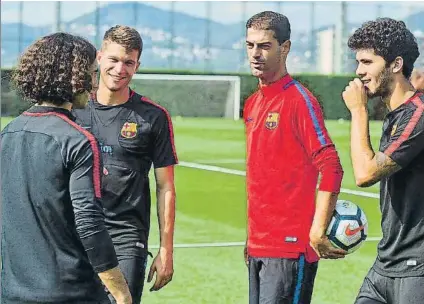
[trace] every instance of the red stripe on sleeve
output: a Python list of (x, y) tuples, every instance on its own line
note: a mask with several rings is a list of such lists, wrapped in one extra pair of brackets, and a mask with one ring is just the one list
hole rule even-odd
[(174, 140), (173, 127), (171, 118), (168, 112), (165, 108), (161, 106), (144, 96), (140, 99), (143, 101), (153, 105), (159, 108), (164, 111), (167, 117), (169, 130), (171, 138), (171, 143), (174, 157), (177, 163), (178, 163), (178, 159), (177, 157), (175, 145)]
[(400, 146), (404, 141), (408, 139), (415, 127), (422, 115), (424, 110), (424, 104), (420, 101), (421, 100), (417, 97), (412, 100), (412, 101), (417, 108), (414, 112), (413, 116), (412, 116), (404, 130), (397, 140), (392, 143), (385, 151), (384, 153), (389, 156), (400, 147)]
[(46, 116), (53, 115), (58, 117), (62, 119), (67, 122), (76, 129), (85, 135), (89, 141), (93, 154), (93, 182), (95, 191), (95, 195), (98, 199), (102, 197), (101, 193), (100, 160), (99, 149), (95, 137), (89, 132), (80, 126), (70, 119), (65, 115), (56, 112), (36, 113), (24, 112), (25, 115), (32, 116)]

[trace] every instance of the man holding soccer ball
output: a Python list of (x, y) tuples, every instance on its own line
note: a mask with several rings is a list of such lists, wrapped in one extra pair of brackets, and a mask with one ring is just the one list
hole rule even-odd
[[(380, 200), (382, 215), (382, 227), (383, 237), (378, 246), (378, 257), (365, 279), (356, 300), (356, 304), (388, 303), (417, 304), (424, 302), (424, 178), (424, 94), (416, 91), (409, 81), (415, 62), (419, 55), (418, 46), (415, 38), (402, 21), (386, 18), (365, 23), (349, 38), (348, 46), (355, 51), (358, 64), (356, 71), (358, 77), (349, 83), (342, 95), (345, 103), (351, 114), (351, 157), (357, 186), (367, 187), (381, 181)], [(379, 97), (386, 105), (389, 111), (384, 121), (379, 150), (375, 153), (370, 142), (367, 102), (370, 97)]]
[[(344, 257), (347, 252), (332, 246), (326, 235), (326, 230), (332, 216), (337, 199), (343, 174), (338, 155), (325, 127), (322, 112), (317, 100), (302, 84), (291, 78), (287, 71), (285, 62), (291, 46), (290, 35), (290, 23), (285, 16), (274, 12), (266, 11), (253, 16), (247, 21), (246, 28), (247, 32), (246, 45), (252, 72), (259, 80), (259, 88), (246, 102), (243, 114), (246, 128), (247, 158), (248, 230), (245, 258), (249, 271), (249, 303), (310, 303), (319, 257), (335, 259)], [(321, 178), (317, 195), (316, 190), (319, 173)]]

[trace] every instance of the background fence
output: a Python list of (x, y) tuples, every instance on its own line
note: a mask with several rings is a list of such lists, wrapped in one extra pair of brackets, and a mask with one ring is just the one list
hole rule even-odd
[[(1, 67), (10, 67), (16, 64), (17, 57), (29, 44), (42, 35), (61, 30), (81, 35), (87, 38), (98, 46), (106, 29), (118, 23), (136, 27), (144, 39), (145, 45), (142, 60), (142, 68), (171, 70), (176, 69), (193, 70), (209, 72), (247, 72), (248, 68), (244, 44), (245, 38), (245, 22), (252, 15), (264, 10), (273, 10), (287, 15), (290, 20), (292, 28), (292, 49), (288, 61), (289, 71), (296, 73), (302, 72), (323, 74), (342, 73), (349, 73), (353, 71), (354, 59), (346, 46), (348, 35), (365, 21), (385, 16), (403, 20), (414, 33), (420, 45), (421, 53), (424, 53), (424, 2), (271, 2), (208, 2), (204, 1), (188, 2), (102, 2), (90, 1), (76, 2), (72, 1), (54, 2), (36, 1), (22, 2), (2, 2)], [(424, 56), (420, 56), (418, 65), (424, 66)]]

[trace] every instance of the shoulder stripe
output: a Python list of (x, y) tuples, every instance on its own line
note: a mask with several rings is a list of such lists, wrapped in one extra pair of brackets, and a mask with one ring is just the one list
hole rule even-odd
[(44, 116), (56, 116), (62, 119), (83, 134), (88, 140), (90, 144), (93, 154), (93, 179), (95, 195), (98, 199), (102, 197), (101, 193), (101, 189), (100, 164), (100, 158), (98, 145), (96, 140), (94, 136), (89, 132), (80, 126), (63, 114), (54, 112), (36, 113), (25, 112), (22, 114), (29, 116), (33, 116), (37, 117)]
[(131, 89), (130, 88), (130, 93), (129, 98), (131, 98), (135, 95), (135, 91)]
[(285, 85), (284, 84), (283, 90), (285, 90), (292, 86), (294, 83), (295, 85), (295, 80), (292, 80), (289, 82)]
[(308, 95), (301, 85), (297, 81), (293, 81), (296, 87), (303, 97), (307, 105), (311, 119), (312, 119), (316, 135), (317, 135), (319, 142), (323, 145), (327, 144), (327, 141), (324, 135), (323, 129), (322, 128), (319, 123), (318, 119), (309, 96)]
[(148, 103), (162, 110), (166, 115), (168, 122), (168, 126), (170, 134), (171, 140), (172, 149), (175, 160), (178, 164), (178, 160), (175, 146), (173, 128), (172, 121), (169, 113), (165, 108), (159, 105), (148, 98), (144, 96), (142, 96), (141, 100), (144, 102)]
[(408, 139), (421, 117), (424, 111), (424, 104), (419, 97), (420, 96), (417, 96), (410, 101), (414, 103), (416, 107), (416, 108), (412, 116), (406, 126), (404, 130), (397, 140), (390, 144), (390, 146), (386, 149), (384, 153), (388, 156), (389, 156), (395, 151), (397, 150), (402, 143)]

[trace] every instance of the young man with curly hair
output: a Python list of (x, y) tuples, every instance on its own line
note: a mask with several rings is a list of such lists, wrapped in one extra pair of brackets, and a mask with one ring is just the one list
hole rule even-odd
[[(243, 113), (246, 131), (247, 155), (247, 164), (248, 228), (245, 257), (249, 272), (249, 304), (268, 303), (280, 303), (311, 304), (314, 283), (320, 257), (331, 259), (344, 258), (346, 252), (331, 245), (326, 235), (326, 230), (332, 216), (340, 188), (343, 172), (336, 149), (325, 127), (323, 113), (315, 96), (299, 82), (293, 79), (287, 71), (286, 62), (290, 49), (290, 23), (286, 16), (266, 10), (253, 16), (246, 23), (246, 46), (252, 72), (259, 80), (258, 90), (247, 99)], [(318, 192), (317, 187), (319, 174), (321, 174)]]
[[(403, 22), (387, 18), (382, 18), (364, 23), (348, 40), (348, 46), (355, 51), (358, 64), (356, 71), (358, 77), (349, 83), (342, 95), (345, 103), (351, 114), (351, 155), (355, 179), (358, 186), (366, 188), (380, 181), (380, 205), (382, 213), (381, 225), (383, 237), (378, 246), (378, 254), (375, 262), (365, 278), (356, 300), (357, 304), (385, 303), (418, 304), (424, 302), (424, 173), (424, 94), (416, 91), (409, 80), (419, 53), (416, 39)], [(370, 142), (367, 102), (370, 97), (377, 97), (384, 103), (389, 111), (383, 122), (383, 131), (378, 151), (374, 151)]]
[(1, 303), (8, 304), (64, 303), (73, 304), (91, 304), (110, 303), (102, 282), (120, 304), (131, 304), (131, 297), (126, 282), (119, 268), (113, 244), (105, 226), (101, 198), (100, 155), (97, 142), (93, 136), (75, 123), (70, 108), (85, 106), (92, 86), (96, 84), (96, 48), (86, 40), (69, 34), (57, 33), (39, 39), (24, 52), (13, 75), (12, 81), (19, 93), (35, 105), (8, 124), (2, 132), (1, 153), (1, 186), (2, 214), (1, 257), (2, 267), (1, 274), (2, 286)]
[(91, 131), (100, 142), (104, 163), (102, 170), (104, 180), (103, 191), (105, 198), (106, 225), (114, 243), (120, 266), (128, 283), (134, 302), (138, 304), (142, 296), (148, 252), (148, 241), (150, 226), (150, 210), (151, 202), (149, 180), (149, 172), (153, 164), (156, 183), (157, 209), (160, 234), (160, 249), (151, 266), (147, 281), (151, 281), (156, 271), (156, 279), (150, 291), (159, 290), (171, 281), (173, 274), (173, 240), (175, 213), (174, 165), (178, 162), (174, 144), (172, 123), (167, 110), (129, 88), (132, 77), (139, 67), (143, 44), (139, 33), (131, 27), (118, 25), (106, 31), (97, 59), (100, 67), (100, 81), (98, 90), (91, 98), (86, 109), (74, 111), (79, 123), (85, 128)]

